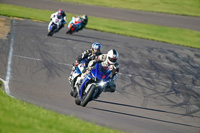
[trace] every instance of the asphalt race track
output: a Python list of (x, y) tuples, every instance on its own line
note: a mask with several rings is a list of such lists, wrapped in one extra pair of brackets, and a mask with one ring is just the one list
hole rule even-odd
[[(9, 87), (10, 95), (23, 100), (54, 111), (68, 115), (72, 115), (97, 124), (130, 133), (199, 133), (200, 131), (200, 54), (200, 50), (191, 48), (164, 43), (136, 38), (123, 36), (101, 32), (86, 29), (72, 35), (65, 35), (66, 29), (63, 29), (52, 37), (47, 37), (47, 29), (48, 23), (43, 23), (26, 20), (17, 20), (13, 19), (11, 33), (8, 40), (0, 40), (0, 57), (1, 61), (0, 68), (0, 78), (5, 80), (9, 76)], [(93, 42), (98, 42), (103, 45), (102, 52), (105, 53), (114, 47), (119, 53), (120, 72), (119, 77), (116, 82), (117, 88), (116, 93), (104, 93), (95, 101), (90, 102), (85, 108), (77, 106), (74, 102), (74, 98), (70, 96), (70, 86), (67, 79), (71, 70), (71, 65), (77, 56), (84, 50), (90, 48)], [(11, 56), (10, 70), (8, 75), (8, 61)], [(12, 48), (12, 54), (9, 53)]]

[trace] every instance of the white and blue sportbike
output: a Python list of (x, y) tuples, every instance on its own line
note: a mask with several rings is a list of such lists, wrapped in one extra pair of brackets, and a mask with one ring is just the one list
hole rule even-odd
[(53, 34), (59, 31), (59, 28), (62, 24), (64, 20), (62, 19), (58, 19), (58, 17), (53, 17), (55, 18), (52, 18), (50, 23), (49, 24), (48, 28), (48, 32), (47, 36), (53, 36)]
[(87, 65), (86, 67), (88, 61), (87, 58), (86, 60), (82, 60), (80, 64), (76, 67), (74, 71), (72, 71), (69, 78), (69, 82), (71, 86), (71, 90), (70, 95), (74, 97), (76, 97), (78, 93), (75, 87), (75, 83), (76, 83), (78, 77), (81, 76), (83, 70), (86, 69)]

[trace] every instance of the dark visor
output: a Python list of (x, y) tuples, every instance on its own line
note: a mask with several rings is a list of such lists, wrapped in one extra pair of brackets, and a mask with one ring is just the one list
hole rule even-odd
[(112, 58), (108, 57), (108, 59), (112, 62), (116, 62), (117, 60), (117, 58)]

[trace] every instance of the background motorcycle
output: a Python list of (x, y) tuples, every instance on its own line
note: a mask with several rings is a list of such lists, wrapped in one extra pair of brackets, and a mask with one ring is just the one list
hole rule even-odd
[(106, 87), (110, 82), (110, 76), (108, 76), (112, 73), (109, 68), (105, 67), (102, 66), (101, 63), (96, 63), (94, 67), (94, 69), (92, 69), (90, 73), (86, 75), (82, 82), (82, 83), (79, 88), (79, 95), (76, 96), (75, 101), (76, 104), (85, 107), (90, 101), (95, 99), (99, 97), (99, 96)]
[(48, 32), (47, 36), (52, 36), (55, 32), (59, 32), (58, 31), (59, 26), (63, 20), (61, 19), (57, 19), (59, 18), (56, 17), (52, 18), (52, 19), (50, 23), (52, 22), (52, 23), (48, 28)]
[[(76, 81), (79, 76), (81, 76), (81, 73), (84, 72), (82, 71), (86, 69), (88, 64), (91, 60), (95, 58), (95, 55), (92, 55), (88, 57), (87, 58), (82, 60), (80, 64), (76, 67), (74, 71), (72, 71), (70, 75), (69, 82), (71, 86), (71, 90), (70, 95), (74, 97), (76, 97), (77, 93), (77, 91), (74, 86), (75, 86)], [(75, 62), (77, 61), (78, 63), (77, 59)]]

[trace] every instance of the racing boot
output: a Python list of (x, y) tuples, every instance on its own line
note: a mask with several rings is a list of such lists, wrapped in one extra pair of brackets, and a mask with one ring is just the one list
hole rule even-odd
[(113, 83), (109, 84), (105, 87), (105, 88), (103, 92), (111, 92), (111, 93), (115, 92), (116, 85)]

